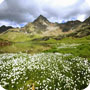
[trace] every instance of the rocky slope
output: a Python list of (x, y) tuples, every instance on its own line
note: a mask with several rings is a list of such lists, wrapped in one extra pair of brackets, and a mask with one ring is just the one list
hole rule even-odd
[(49, 22), (47, 19), (48, 18), (43, 17), (45, 16), (40, 15), (34, 22), (30, 23), (29, 23), (24, 27), (19, 30), (22, 32), (28, 33), (32, 35), (38, 34), (44, 36), (56, 36), (64, 34), (67, 34), (72, 32), (72, 26), (74, 28), (82, 23), (79, 21), (70, 21), (66, 23), (62, 24)]
[(69, 36), (80, 38), (86, 36), (90, 35), (90, 17), (88, 18), (78, 26), (79, 27), (74, 28), (74, 32), (68, 35)]
[(62, 30), (61, 29), (58, 25), (57, 27), (57, 24), (49, 22), (47, 19), (48, 18), (43, 17), (45, 16), (40, 15), (34, 22), (30, 23), (28, 23), (25, 27), (21, 28), (21, 30), (20, 31), (28, 33), (32, 35), (39, 34), (39, 35), (42, 34), (43, 36), (47, 36), (45, 35), (49, 36), (58, 35), (59, 32), (60, 34)]
[(63, 32), (68, 32), (69, 30), (73, 30), (81, 24), (83, 23), (78, 20), (75, 21), (69, 21), (66, 23), (60, 24), (60, 26)]
[(68, 35), (69, 36), (70, 36), (74, 37), (79, 38), (90, 35), (90, 25), (83, 24), (81, 25), (74, 30), (76, 31)]

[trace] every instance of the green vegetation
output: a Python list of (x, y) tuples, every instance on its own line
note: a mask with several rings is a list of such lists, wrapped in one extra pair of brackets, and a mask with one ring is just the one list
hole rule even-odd
[[(48, 39), (50, 40), (42, 41), (44, 40), (34, 41), (30, 40), (27, 42), (18, 42), (8, 46), (0, 47), (0, 53), (8, 53), (6, 54), (0, 54), (0, 60), (1, 58), (0, 65), (0, 84), (5, 88), (9, 90), (20, 90), (21, 87), (23, 89), (21, 90), (26, 90), (31, 88), (33, 83), (34, 83), (36, 90), (43, 90), (41, 89), (53, 90), (57, 89), (62, 90), (66, 89), (68, 90), (72, 90), (72, 88), (81, 90), (82, 89), (87, 88), (85, 87), (89, 84), (90, 76), (90, 65), (89, 67), (90, 61), (90, 36), (85, 36), (87, 37), (79, 38), (68, 37), (61, 39), (63, 40), (56, 40), (53, 38)], [(4, 39), (0, 39), (1, 43), (3, 40)], [(18, 53), (18, 52), (22, 52), (23, 53)], [(30, 54), (25, 54), (25, 53), (29, 53)], [(35, 36), (33, 36), (31, 37), (35, 37)], [(11, 54), (8, 54), (9, 53)]]
[(23, 53), (19, 53), (15, 54), (1, 54), (0, 57), (0, 84), (5, 88), (9, 90), (27, 90), (31, 88), (33, 83), (35, 84), (35, 90), (81, 90), (85, 88), (86, 88), (89, 83), (90, 75), (90, 67), (88, 63), (87, 59), (86, 59), (79, 57), (74, 57), (73, 55), (69, 54), (51, 53), (43, 53), (31, 55)]
[(30, 90), (30, 89), (34, 83), (35, 87), (35, 90), (81, 90), (87, 87), (90, 82), (90, 24), (88, 18), (85, 22), (81, 22), (77, 20), (75, 21), (71, 21), (62, 24), (54, 23), (49, 22), (46, 18), (41, 15), (33, 22), (28, 24), (22, 28), (19, 28), (5, 27), (1, 29), (0, 36), (0, 85), (2, 85), (5, 89), (10, 90)]
[(42, 52), (42, 51), (50, 49), (50, 46), (48, 44), (35, 42), (17, 42), (19, 43), (14, 43), (11, 45), (0, 47), (0, 53), (15, 53), (19, 52), (28, 53), (32, 54)]
[(53, 52), (53, 53), (57, 52), (65, 54), (69, 54), (68, 53), (75, 55), (73, 56), (79, 56), (84, 58), (88, 58), (90, 61), (90, 36), (85, 36), (87, 37), (79, 38), (71, 38), (73, 37), (65, 38), (63, 39), (58, 41), (57, 44), (55, 41), (55, 45), (53, 41), (55, 40), (52, 40), (53, 44), (52, 43), (52, 48), (48, 50), (44, 51), (45, 53), (49, 52)]
[(4, 34), (0, 34), (0, 38), (4, 40), (7, 40), (13, 42), (24, 42), (32, 40), (32, 39), (41, 37), (41, 36), (37, 34), (35, 35), (31, 35), (27, 33), (23, 32), (11, 31), (12, 30), (9, 31)]
[[(90, 59), (90, 36), (85, 36), (87, 37), (80, 38), (68, 37), (64, 38), (61, 40), (56, 40), (52, 38), (49, 38), (51, 39), (45, 41), (41, 40), (42, 41), (38, 40), (40, 41), (31, 41), (32, 40), (26, 39), (28, 40), (30, 41), (27, 42), (23, 42), (13, 43), (12, 45), (4, 47), (0, 47), (0, 52), (3, 53), (5, 52), (10, 53), (25, 52), (23, 53), (27, 52), (25, 53), (32, 53), (30, 54), (35, 53), (37, 53), (42, 52), (42, 51), (46, 53), (47, 52), (55, 52), (64, 53), (62, 54), (70, 53), (74, 55), (75, 56), (79, 56), (81, 57)], [(34, 38), (39, 37), (38, 35), (36, 36), (31, 36), (31, 38)], [(22, 34), (22, 38), (25, 38), (23, 36)], [(73, 46), (71, 48), (71, 45), (75, 45)], [(61, 48), (58, 47), (63, 47)], [(24, 39), (22, 39), (24, 40), (26, 40)], [(76, 44), (76, 48), (75, 46)]]
[[(6, 40), (14, 41), (15, 42), (10, 45), (0, 47), (0, 53), (4, 53), (2, 54), (0, 54), (0, 60), (1, 58), (0, 65), (0, 85), (9, 90), (21, 90), (19, 89), (25, 90), (29, 89), (33, 86), (31, 85), (34, 84), (36, 90), (56, 90), (54, 89), (63, 90), (72, 90), (72, 88), (78, 90), (80, 90), (85, 88), (88, 86), (90, 78), (90, 35), (85, 37), (80, 38), (70, 37), (66, 37), (60, 40), (56, 40), (55, 37), (50, 37), (48, 40), (47, 37), (42, 38), (44, 37), (37, 35), (30, 35), (26, 33), (21, 32), (21, 33), (16, 32), (12, 33), (13, 32), (9, 32), (6, 34), (1, 36), (0, 42), (2, 42)], [(9, 38), (12, 36), (14, 38)]]

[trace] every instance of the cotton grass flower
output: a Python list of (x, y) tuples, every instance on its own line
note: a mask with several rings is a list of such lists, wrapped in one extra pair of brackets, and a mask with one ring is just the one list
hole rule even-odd
[(69, 54), (51, 53), (43, 53), (31, 55), (29, 54), (21, 53), (19, 54), (0, 54), (0, 84), (7, 89), (9, 89), (13, 90), (14, 87), (18, 88), (18, 90), (26, 90), (24, 89), (29, 87), (27, 86), (31, 86), (32, 83), (35, 83), (36, 86), (35, 86), (37, 90), (41, 89), (42, 90), (62, 90), (66, 89), (73, 90), (71, 89), (77, 90), (84, 89), (83, 85), (84, 86), (87, 86), (89, 84), (90, 78), (90, 66), (88, 60), (84, 58), (78, 57), (69, 58), (73, 55)]

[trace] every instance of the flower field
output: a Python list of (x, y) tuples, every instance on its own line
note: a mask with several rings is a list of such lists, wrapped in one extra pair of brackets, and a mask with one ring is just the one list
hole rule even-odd
[(35, 90), (81, 90), (85, 88), (89, 85), (90, 79), (90, 64), (87, 59), (79, 57), (75, 57), (71, 54), (67, 54), (53, 53), (44, 53), (36, 54), (32, 55), (23, 53), (19, 53), (15, 54), (0, 54), (0, 84), (1, 86), (8, 90), (30, 90), (30, 89), (32, 86), (33, 83), (35, 86)]

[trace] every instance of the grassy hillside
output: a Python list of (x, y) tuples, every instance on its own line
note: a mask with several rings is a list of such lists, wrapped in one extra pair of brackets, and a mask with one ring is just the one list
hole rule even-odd
[(37, 34), (35, 35), (31, 35), (27, 33), (21, 32), (17, 32), (13, 31), (15, 32), (9, 31), (7, 32), (6, 32), (2, 34), (0, 34), (0, 38), (4, 40), (7, 40), (13, 42), (23, 42), (31, 40), (35, 38), (41, 37), (41, 36)]
[(57, 52), (65, 54), (69, 54), (68, 53), (75, 55), (73, 56), (79, 56), (84, 58), (88, 58), (90, 61), (90, 36), (86, 36), (86, 37), (81, 38), (67, 37), (63, 39), (58, 41), (57, 43), (55, 40), (55, 44), (54, 42), (53, 44), (54, 40), (49, 41), (51, 40), (47, 41), (48, 43), (51, 42), (52, 44), (52, 48), (48, 50), (44, 51), (44, 52), (48, 53), (46, 52), (53, 52), (53, 53)]
[[(51, 38), (47, 40), (45, 40), (47, 38), (42, 39), (44, 40), (40, 40), (31, 41), (30, 38), (26, 39), (30, 41), (26, 42), (23, 42), (15, 43), (10, 46), (5, 47), (1, 47), (0, 50), (2, 52), (12, 53), (21, 52), (32, 53), (30, 54), (35, 53), (46, 52), (44, 53), (50, 52), (54, 53), (57, 52), (65, 54), (69, 54), (68, 53), (75, 55), (73, 56), (79, 56), (81, 57), (90, 59), (90, 35), (82, 38), (68, 37), (67, 37), (60, 40), (56, 40), (53, 38)], [(23, 34), (21, 39), (21, 41), (23, 37), (24, 39)], [(25, 38), (28, 37), (27, 35)]]
[(21, 33), (17, 32), (9, 32), (7, 33), (6, 33), (2, 35), (0, 35), (0, 38), (14, 42), (22, 41), (29, 40), (28, 35), (24, 33), (20, 32)]

